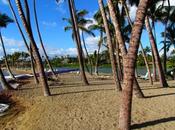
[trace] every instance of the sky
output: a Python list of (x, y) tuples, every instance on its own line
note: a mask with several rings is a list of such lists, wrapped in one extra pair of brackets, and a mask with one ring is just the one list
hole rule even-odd
[[(64, 28), (67, 24), (66, 22), (61, 19), (64, 17), (69, 18), (69, 12), (68, 7), (67, 0), (64, 1), (66, 2), (62, 2), (58, 5), (54, 0), (36, 0), (37, 2), (36, 4), (37, 8), (39, 24), (44, 43), (45, 47), (47, 51), (48, 55), (52, 57), (56, 55), (58, 56), (65, 55), (69, 55), (74, 56), (77, 54), (76, 45), (73, 41), (71, 35), (72, 31), (66, 32), (65, 33)], [(15, 23), (10, 23), (7, 27), (2, 29), (2, 33), (5, 44), (6, 49), (8, 54), (10, 54), (16, 51), (26, 51), (25, 47), (20, 34), (17, 27)], [(86, 2), (82, 0), (75, 0), (76, 9), (78, 10), (85, 9), (89, 11), (89, 14), (85, 17), (91, 19), (92, 19), (93, 15), (98, 9), (98, 4), (97, 0), (88, 0), (88, 3), (84, 3)], [(86, 36), (86, 42), (88, 49), (89, 53), (93, 53), (96, 48), (97, 50), (97, 43), (99, 38), (99, 34), (97, 32), (96, 37), (94, 37)], [(6, 0), (0, 0), (0, 11), (1, 13), (5, 13), (12, 18), (13, 18)], [(39, 48), (41, 51), (38, 38), (36, 31), (35, 24), (33, 18), (33, 8), (32, 4), (33, 0), (29, 0), (29, 5), (31, 9), (31, 20), (33, 29), (33, 33), (37, 42)], [(148, 36), (146, 31), (143, 31), (142, 38), (142, 42), (144, 47), (148, 45), (149, 45), (149, 41)], [(156, 26), (156, 31), (158, 32), (162, 32), (163, 31), (163, 27), (161, 23), (157, 23)], [(130, 13), (133, 20), (135, 17), (136, 7), (132, 7)], [(157, 33), (158, 41), (158, 42), (161, 41), (160, 35), (161, 34)], [(1, 47), (0, 50), (0, 57), (3, 56), (2, 49)], [(15, 3), (13, 3), (13, 7), (15, 8), (17, 14), (17, 9)], [(175, 4), (175, 0), (171, 0), (171, 4)], [(159, 48), (162, 46), (158, 44)], [(11, 1), (14, 2), (15, 0)], [(25, 30), (22, 31), (25, 32)], [(41, 53), (42, 55), (42, 50)]]

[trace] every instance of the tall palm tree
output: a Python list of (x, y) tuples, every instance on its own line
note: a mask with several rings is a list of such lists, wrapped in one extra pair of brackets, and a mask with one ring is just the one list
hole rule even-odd
[(132, 31), (131, 36), (128, 52), (125, 60), (124, 61), (124, 83), (121, 97), (121, 101), (119, 117), (119, 129), (122, 130), (130, 130), (131, 128), (131, 112), (132, 96), (133, 84), (134, 79), (135, 67), (139, 45), (140, 40), (145, 18), (148, 6), (151, 1), (152, 3), (152, 0), (141, 0), (138, 7), (135, 20)]
[[(123, 34), (122, 33), (120, 25), (119, 18), (116, 13), (115, 8), (112, 1), (111, 0), (107, 0), (109, 1), (107, 2), (109, 7), (109, 10), (112, 21), (114, 25), (115, 31), (116, 39), (119, 44), (120, 50), (122, 55), (123, 61), (123, 66), (124, 64), (125, 59), (126, 61), (127, 53), (128, 53), (126, 47)], [(136, 77), (134, 80), (134, 93), (137, 97), (142, 98), (144, 97), (144, 95), (141, 90), (138, 83)], [(125, 73), (124, 74), (125, 76)]]
[[(74, 0), (68, 0), (69, 9), (72, 23), (72, 25), (75, 36), (76, 46), (77, 44), (78, 57), (80, 68), (80, 73), (83, 81), (85, 85), (89, 85), (85, 72), (84, 64), (83, 59), (83, 52), (81, 42), (79, 30), (78, 26), (78, 22), (75, 9)], [(55, 1), (59, 3), (60, 0), (57, 0)]]
[[(87, 57), (90, 64), (91, 69), (90, 73), (92, 74), (92, 61), (90, 57), (86, 46), (85, 39), (84, 35), (85, 33), (91, 36), (95, 37), (95, 35), (92, 31), (87, 28), (89, 27), (86, 27), (86, 25), (91, 23), (94, 21), (84, 18), (88, 13), (88, 11), (84, 10), (79, 10), (81, 11), (76, 11), (77, 20), (78, 24), (78, 27), (81, 32), (82, 41), (86, 54)], [(65, 31), (73, 30), (72, 24), (72, 20), (68, 18), (63, 18), (64, 21), (68, 22), (69, 26), (68, 24), (65, 28), (64, 27)], [(75, 39), (75, 35), (73, 31), (72, 33), (72, 36), (73, 40)]]
[(1, 28), (7, 27), (8, 24), (13, 22), (13, 20), (5, 14), (1, 14), (0, 12), (0, 37), (1, 45), (3, 50), (5, 61), (6, 66), (9, 74), (14, 80), (15, 78), (15, 77), (12, 72), (8, 63), (7, 56), (4, 43), (3, 38), (1, 32)]
[(112, 40), (110, 32), (109, 27), (107, 20), (106, 14), (105, 12), (103, 0), (98, 0), (98, 2), (101, 13), (104, 25), (105, 30), (107, 37), (107, 43), (109, 47), (109, 51), (111, 63), (112, 69), (113, 74), (114, 82), (118, 90), (120, 91), (122, 90), (118, 75), (116, 69), (116, 60), (114, 55), (114, 51), (113, 47), (114, 47), (112, 43)]
[[(3, 72), (1, 68), (1, 64), (0, 66), (0, 79), (2, 87), (4, 90), (13, 90), (13, 89), (10, 85), (6, 80), (4, 76)], [(5, 14), (1, 14), (0, 12), (0, 27), (6, 27), (8, 23), (10, 23), (14, 21)], [(0, 32), (0, 36), (2, 45), (4, 52), (6, 51), (5, 50), (3, 41), (1, 33), (1, 29)], [(5, 52), (5, 56), (6, 65), (8, 65), (7, 68), (9, 67), (8, 63), (7, 62), (7, 58), (6, 54)]]
[(37, 85), (39, 82), (38, 78), (36, 74), (35, 67), (34, 65), (36, 62), (33, 56), (32, 51), (28, 44), (24, 34), (21, 28), (18, 20), (15, 12), (13, 7), (11, 3), (11, 0), (8, 0), (8, 3), (13, 16), (16, 24), (18, 28), (23, 40), (29, 54), (31, 59), (31, 68), (34, 76), (34, 80)]
[(19, 0), (15, 0), (17, 8), (18, 8), (18, 12), (22, 21), (23, 24), (26, 32), (28, 36), (29, 40), (30, 38), (31, 47), (33, 51), (34, 57), (36, 61), (36, 64), (39, 72), (40, 78), (40, 82), (41, 82), (44, 95), (45, 96), (50, 96), (49, 85), (48, 87), (47, 79), (45, 74), (44, 69), (42, 62), (41, 56), (40, 55), (35, 41), (33, 36), (32, 29), (30, 25), (26, 19), (24, 13), (23, 9), (22, 8), (21, 1)]
[[(150, 69), (149, 67), (147, 58), (144, 51), (142, 43), (140, 41), (140, 46), (141, 50), (145, 63), (148, 73), (149, 77), (150, 84), (153, 85), (153, 82)], [(121, 1), (122, 3), (122, 5), (124, 9), (127, 16), (128, 22), (132, 28), (133, 24), (132, 21), (130, 17), (129, 11), (127, 5), (125, 1)]]
[(37, 31), (41, 46), (45, 56), (46, 60), (47, 63), (52, 73), (55, 77), (57, 77), (50, 62), (50, 61), (46, 52), (46, 50), (44, 46), (43, 41), (40, 30), (38, 22), (37, 12), (36, 5), (36, 0), (33, 0), (34, 13), (34, 17)]
[(160, 58), (156, 43), (155, 42), (155, 41), (151, 28), (148, 16), (146, 16), (145, 22), (146, 28), (148, 32), (150, 41), (152, 48), (155, 58), (155, 61), (158, 71), (160, 83), (162, 87), (168, 87), (168, 86), (165, 76), (163, 72), (163, 68), (162, 67)]

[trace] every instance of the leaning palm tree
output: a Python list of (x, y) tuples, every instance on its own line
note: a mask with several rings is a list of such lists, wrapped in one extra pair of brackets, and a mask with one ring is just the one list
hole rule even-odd
[[(90, 72), (92, 75), (92, 61), (89, 55), (86, 45), (84, 34), (87, 34), (91, 36), (95, 37), (95, 35), (92, 31), (87, 28), (89, 27), (86, 27), (86, 25), (91, 23), (94, 21), (84, 18), (88, 13), (88, 11), (84, 10), (79, 10), (81, 11), (77, 11), (76, 14), (77, 17), (78, 27), (81, 32), (82, 41), (86, 54), (87, 57), (90, 64), (91, 69)], [(65, 31), (69, 31), (73, 29), (72, 24), (72, 22), (70, 18), (63, 18), (64, 22), (65, 20), (69, 25), (68, 24), (65, 28), (64, 27)], [(72, 33), (72, 38), (74, 41), (75, 37), (75, 35), (73, 31)]]
[(12, 72), (8, 63), (7, 56), (4, 43), (3, 38), (1, 32), (1, 28), (7, 27), (8, 24), (13, 22), (13, 20), (5, 14), (0, 14), (0, 37), (1, 45), (3, 50), (5, 62), (9, 75), (14, 79), (15, 79), (15, 77)]
[[(80, 67), (80, 71), (82, 79), (85, 85), (89, 85), (85, 72), (84, 64), (83, 59), (83, 51), (81, 43), (80, 35), (79, 31), (77, 18), (75, 9), (74, 0), (68, 0), (69, 9), (72, 23), (73, 27), (72, 25), (75, 37), (76, 45), (77, 45), (78, 57)], [(60, 0), (57, 0), (55, 1), (59, 3)]]
[(107, 20), (108, 22), (105, 11), (104, 6), (103, 0), (98, 0), (98, 2), (102, 18), (104, 25), (105, 30), (107, 37), (107, 43), (109, 47), (109, 51), (111, 63), (113, 75), (114, 82), (118, 90), (120, 91), (122, 90), (118, 75), (116, 69), (117, 71), (116, 66), (116, 60), (114, 54), (114, 49), (113, 49), (114, 47), (112, 43), (111, 32), (110, 34), (109, 26)]
[(131, 113), (132, 95), (133, 85), (135, 76), (135, 68), (137, 56), (138, 49), (142, 31), (144, 23), (144, 21), (148, 7), (148, 6), (152, 0), (141, 0), (138, 7), (135, 20), (132, 31), (131, 36), (128, 52), (126, 56), (125, 55), (124, 66), (124, 83), (122, 91), (121, 101), (119, 117), (119, 129), (122, 130), (130, 130), (131, 128)]
[(50, 61), (46, 52), (46, 50), (44, 46), (43, 41), (40, 30), (38, 22), (37, 12), (36, 7), (36, 0), (33, 0), (34, 13), (34, 17), (36, 25), (36, 27), (37, 31), (41, 46), (43, 50), (46, 60), (47, 63), (52, 73), (55, 77), (57, 77), (50, 62)]
[(15, 0), (16, 2), (16, 7), (17, 5), (19, 15), (22, 21), (24, 27), (29, 39), (30, 39), (31, 47), (35, 58), (38, 71), (39, 71), (40, 81), (41, 82), (44, 95), (45, 96), (50, 96), (49, 86), (48, 85), (46, 76), (44, 71), (44, 67), (42, 63), (42, 60), (37, 47), (32, 31), (32, 29), (25, 16), (24, 13), (21, 3), (21, 1), (19, 0)]
[(39, 82), (38, 78), (36, 74), (35, 67), (35, 65), (34, 65), (36, 61), (35, 60), (32, 53), (31, 47), (29, 47), (29, 46), (26, 39), (21, 27), (20, 28), (20, 24), (17, 18), (17, 16), (11, 2), (11, 0), (8, 0), (8, 3), (13, 16), (16, 24), (18, 28), (23, 40), (29, 54), (31, 59), (31, 68), (34, 76), (34, 80), (37, 85)]

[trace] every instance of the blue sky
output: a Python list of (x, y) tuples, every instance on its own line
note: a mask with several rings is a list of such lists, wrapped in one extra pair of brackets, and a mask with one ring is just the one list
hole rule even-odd
[[(40, 26), (40, 28), (43, 38), (45, 46), (47, 51), (50, 56), (57, 55), (75, 55), (76, 53), (75, 43), (72, 41), (71, 36), (71, 32), (64, 32), (64, 28), (67, 24), (61, 19), (64, 17), (69, 17), (69, 12), (67, 2), (65, 2), (59, 5), (56, 4), (54, 0), (53, 1), (49, 0), (36, 0), (37, 2), (37, 6), (38, 18)], [(11, 53), (15, 51), (20, 51), (25, 50), (25, 48), (18, 30), (15, 23), (11, 23), (7, 28), (3, 29), (2, 28), (2, 32), (5, 43), (6, 48), (8, 53)], [(89, 13), (86, 18), (92, 18), (94, 12), (98, 10), (98, 5), (97, 0), (90, 0), (86, 3), (82, 0), (75, 0), (76, 4), (76, 8), (79, 10), (82, 9), (86, 9), (90, 12)], [(97, 33), (97, 37), (93, 38), (94, 37), (86, 37), (86, 41), (89, 51), (92, 52), (96, 49), (96, 45), (98, 40), (98, 35)], [(5, 13), (12, 17), (8, 4), (6, 4), (5, 0), (0, 0), (0, 12)], [(143, 32), (142, 39), (142, 44), (143, 42), (144, 46), (149, 45), (149, 42), (147, 34), (144, 30)], [(160, 32), (163, 30), (163, 27), (159, 22), (156, 26), (157, 31)], [(37, 35), (35, 31), (35, 25), (33, 19), (31, 19), (31, 20), (33, 24), (33, 33), (34, 31), (36, 41), (38, 41)], [(135, 12), (136, 8), (134, 6), (131, 11), (131, 14), (134, 19)], [(29, 2), (30, 8), (31, 6), (32, 7), (32, 0), (30, 0)], [(160, 33), (157, 33), (159, 42), (161, 40), (159, 34)], [(33, 12), (32, 8), (31, 9), (31, 17), (33, 17)], [(2, 56), (2, 52), (0, 49), (0, 56)], [(16, 7), (14, 3), (13, 3), (14, 6), (16, 10)]]

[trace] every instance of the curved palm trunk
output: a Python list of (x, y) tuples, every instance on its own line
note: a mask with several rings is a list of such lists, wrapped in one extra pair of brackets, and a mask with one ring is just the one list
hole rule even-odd
[(2, 71), (1, 66), (0, 68), (0, 79), (1, 85), (4, 91), (5, 90), (14, 90), (9, 84), (6, 80)]
[(83, 44), (87, 57), (90, 64), (90, 73), (92, 76), (92, 61), (89, 55), (86, 45), (84, 37), (84, 32), (82, 30), (82, 40)]
[[(115, 30), (116, 39), (119, 44), (119, 47), (122, 55), (123, 61), (123, 65), (125, 64), (124, 61), (125, 62), (127, 55), (127, 51), (125, 43), (122, 35), (120, 26), (119, 21), (117, 17), (117, 15), (115, 11), (115, 6), (114, 8), (112, 0), (108, 0), (108, 5), (111, 18), (112, 21), (114, 26)], [(135, 76), (133, 77), (135, 78), (134, 81), (135, 81), (134, 84), (134, 91), (138, 91), (134, 93), (137, 95), (136, 96), (140, 98), (144, 98), (144, 95), (140, 88), (140, 87)], [(124, 68), (125, 69), (124, 67), (123, 67), (123, 72), (125, 72)], [(124, 74), (125, 76), (125, 73)]]
[[(153, 85), (153, 82), (150, 69), (148, 63), (148, 59), (147, 61), (146, 55), (143, 48), (142, 44), (140, 41), (140, 45), (142, 53), (144, 60), (147, 70), (149, 78), (150, 84)], [(127, 16), (128, 22), (131, 26), (132, 28), (133, 26), (133, 24), (131, 19), (130, 16), (128, 9), (128, 8), (125, 2), (122, 3), (122, 4), (125, 10)]]
[(84, 66), (83, 59), (83, 55), (82, 57), (83, 52), (81, 44), (81, 41), (79, 31), (77, 21), (75, 10), (74, 1), (72, 0), (68, 0), (70, 13), (73, 25), (73, 30), (74, 32), (77, 45), (78, 57), (79, 61), (80, 69), (81, 76), (85, 85), (89, 85), (88, 81), (86, 77)]
[(152, 62), (153, 76), (153, 81), (157, 81), (157, 74), (156, 67), (155, 58), (152, 47), (151, 48), (152, 58)]
[(103, 0), (98, 0), (99, 5), (101, 13), (103, 20), (104, 25), (106, 34), (107, 36), (107, 43), (109, 47), (109, 51), (111, 63), (113, 75), (113, 78), (116, 86), (118, 90), (119, 91), (123, 90), (122, 89), (119, 79), (118, 75), (116, 71), (117, 70), (116, 67), (116, 60), (114, 55), (114, 51), (113, 47), (114, 48), (112, 43), (112, 39), (110, 35), (109, 27), (107, 22), (107, 18), (105, 13), (104, 8)]
[(1, 29), (0, 31), (0, 35), (1, 45), (3, 50), (4, 56), (6, 67), (10, 76), (12, 77), (10, 78), (16, 79), (12, 72), (8, 63), (7, 56), (5, 48), (4, 43), (1, 32)]
[(34, 17), (36, 25), (37, 32), (39, 37), (40, 43), (44, 53), (46, 60), (47, 63), (52, 73), (55, 77), (57, 77), (54, 71), (49, 59), (44, 46), (42, 38), (39, 27), (37, 16), (36, 4), (36, 0), (33, 0), (34, 12)]
[(141, 0), (138, 7), (136, 15), (136, 17), (132, 31), (131, 36), (128, 53), (127, 54), (124, 61), (124, 84), (122, 93), (121, 97), (121, 101), (119, 117), (119, 130), (130, 130), (131, 128), (131, 117), (132, 99), (132, 94), (134, 79), (135, 67), (137, 58), (137, 54), (139, 46), (139, 44), (143, 27), (145, 17), (148, 6), (148, 5), (151, 0)]
[(33, 73), (35, 82), (37, 85), (39, 82), (39, 81), (36, 75), (35, 69), (34, 65), (36, 62), (29, 47), (27, 43), (27, 41), (21, 28), (16, 15), (10, 0), (8, 0), (9, 6), (13, 16), (16, 24), (23, 39), (25, 45), (31, 58), (31, 69)]
[(29, 39), (30, 39), (31, 45), (31, 47), (33, 51), (33, 55), (36, 60), (36, 64), (39, 71), (40, 79), (41, 82), (44, 95), (45, 96), (49, 96), (50, 94), (49, 87), (47, 81), (47, 79), (45, 75), (44, 68), (42, 62), (42, 60), (37, 47), (33, 36), (31, 26), (28, 25), (30, 24), (28, 24), (26, 19), (25, 18), (23, 10), (21, 4), (20, 0), (15, 0), (16, 2), (16, 3), (20, 17), (22, 21), (24, 26)]
[(153, 51), (155, 57), (155, 61), (158, 71), (160, 83), (162, 87), (168, 87), (168, 85), (164, 74), (163, 71), (160, 58), (158, 51), (157, 46), (154, 39), (152, 31), (150, 25), (148, 17), (146, 17), (145, 22), (146, 28), (148, 32), (150, 41)]
[(143, 48), (142, 44), (140, 44), (141, 49), (142, 53), (145, 63), (148, 73), (150, 84), (153, 85), (153, 82), (150, 69), (147, 59), (146, 55)]

